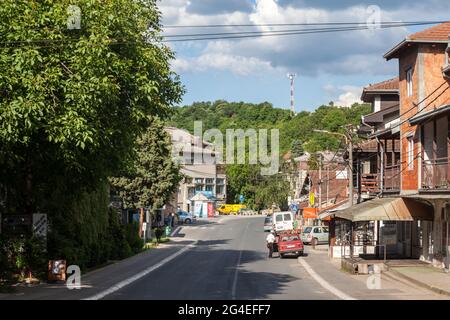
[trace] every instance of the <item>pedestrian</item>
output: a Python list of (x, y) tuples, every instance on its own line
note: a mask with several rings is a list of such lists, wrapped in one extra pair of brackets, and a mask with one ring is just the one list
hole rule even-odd
[(269, 258), (273, 258), (272, 257), (274, 246), (275, 239), (274, 232), (275, 231), (271, 231), (268, 235), (266, 239), (267, 245), (269, 252)]
[(175, 222), (175, 214), (173, 211), (171, 214), (172, 217), (171, 222), (171, 228), (174, 228)]

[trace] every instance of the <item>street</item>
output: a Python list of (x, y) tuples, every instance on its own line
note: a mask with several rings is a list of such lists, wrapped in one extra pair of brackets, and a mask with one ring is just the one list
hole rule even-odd
[(263, 217), (225, 217), (220, 224), (192, 225), (183, 228), (192, 240), (198, 240), (197, 245), (186, 253), (130, 285), (106, 297), (108, 299), (237, 299), (241, 300), (252, 299), (336, 299), (333, 295), (327, 292), (311, 279), (298, 263), (296, 258), (277, 259), (279, 258), (268, 259), (267, 249), (265, 245), (265, 238), (267, 234), (263, 232)]
[(61, 299), (65, 300), (80, 299), (96, 300), (100, 299), (115, 300), (143, 299), (154, 300), (279, 300), (389, 299), (448, 299), (445, 295), (440, 295), (420, 287), (382, 275), (382, 287), (378, 290), (368, 290), (366, 283), (368, 275), (351, 275), (340, 270), (337, 262), (331, 262), (327, 255), (326, 245), (320, 246), (315, 250), (306, 245), (304, 257), (279, 259), (275, 252), (274, 258), (269, 259), (265, 241), (267, 233), (263, 231), (264, 216), (227, 216), (206, 220), (201, 220), (194, 224), (179, 227), (169, 243), (117, 262), (82, 275), (80, 290), (68, 290), (64, 284), (43, 284), (31, 287), (20, 286), (13, 294), (0, 294), (0, 299)]

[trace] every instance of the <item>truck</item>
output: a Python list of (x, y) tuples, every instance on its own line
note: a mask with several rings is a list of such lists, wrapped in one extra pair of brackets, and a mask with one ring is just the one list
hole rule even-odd
[(244, 209), (247, 208), (246, 205), (240, 204), (222, 204), (217, 210), (220, 214), (224, 215), (228, 215), (232, 214), (236, 215), (240, 209)]

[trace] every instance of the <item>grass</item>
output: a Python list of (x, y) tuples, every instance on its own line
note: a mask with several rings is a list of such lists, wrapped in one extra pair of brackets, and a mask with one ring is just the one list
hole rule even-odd
[(144, 249), (156, 248), (161, 243), (166, 243), (170, 241), (171, 240), (167, 237), (162, 237), (159, 242), (159, 244), (156, 240), (156, 238), (152, 238), (152, 240), (147, 242), (144, 246)]

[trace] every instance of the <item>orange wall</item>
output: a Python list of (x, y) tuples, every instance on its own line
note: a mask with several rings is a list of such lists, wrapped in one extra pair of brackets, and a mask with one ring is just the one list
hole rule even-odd
[[(400, 106), (401, 122), (402, 122), (418, 113), (420, 107), (413, 107), (420, 102), (419, 83), (419, 58), (418, 53), (421, 52), (423, 56), (423, 69), (424, 89), (423, 98), (427, 98), (421, 106), (427, 111), (450, 103), (450, 89), (443, 91), (450, 83), (448, 79), (441, 89), (432, 94), (445, 80), (441, 69), (445, 62), (445, 46), (439, 45), (422, 44), (420, 47), (415, 46), (407, 49), (399, 59), (400, 93)], [(402, 190), (406, 191), (413, 190), (418, 190), (418, 171), (421, 167), (418, 156), (420, 141), (420, 130), (418, 126), (411, 126), (407, 121), (401, 125), (401, 138), (402, 142), (401, 153), (402, 172), (401, 176), (402, 186)], [(412, 132), (414, 139), (414, 153), (415, 157), (413, 170), (408, 170), (407, 143), (407, 135)], [(409, 67), (413, 67), (413, 94), (410, 98), (407, 95), (406, 71)]]

